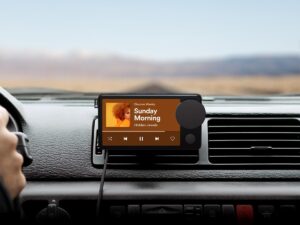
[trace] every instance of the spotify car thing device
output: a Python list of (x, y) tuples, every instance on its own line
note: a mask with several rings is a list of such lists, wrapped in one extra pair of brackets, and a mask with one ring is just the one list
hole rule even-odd
[(173, 152), (193, 150), (198, 150), (201, 145), (201, 127), (205, 117), (205, 110), (202, 104), (201, 96), (197, 94), (100, 94), (97, 103), (98, 107), (98, 152), (108, 151), (112, 153), (117, 150), (119, 155), (132, 153), (137, 154), (169, 154)]

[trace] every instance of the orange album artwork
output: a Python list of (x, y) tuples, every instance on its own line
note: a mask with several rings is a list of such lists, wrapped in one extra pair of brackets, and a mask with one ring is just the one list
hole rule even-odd
[(130, 104), (128, 103), (106, 103), (106, 127), (130, 127), (130, 116), (131, 118)]

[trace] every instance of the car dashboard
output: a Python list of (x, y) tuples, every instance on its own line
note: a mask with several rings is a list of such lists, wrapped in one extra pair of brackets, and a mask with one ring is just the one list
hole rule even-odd
[[(265, 97), (203, 96), (203, 102), (206, 112), (206, 117), (202, 127), (202, 144), (198, 154), (156, 155), (150, 163), (144, 163), (133, 156), (115, 153), (109, 157), (104, 187), (102, 216), (106, 223), (143, 222), (157, 222), (165, 221), (177, 223), (232, 224), (281, 224), (287, 221), (295, 221), (296, 225), (300, 220), (300, 98), (295, 96)], [(103, 152), (98, 153), (97, 159), (101, 166), (95, 167), (92, 156), (97, 147), (97, 124), (98, 116), (93, 97), (60, 96), (32, 97), (18, 95), (18, 104), (23, 107), (22, 117), (12, 109), (10, 113), (20, 125), (20, 129), (29, 137), (33, 163), (24, 169), (28, 184), (21, 194), (20, 199), (24, 214), (24, 220), (29, 223), (35, 223), (49, 219), (50, 209), (54, 207), (62, 209), (74, 224), (80, 220), (93, 222), (96, 218), (96, 207), (103, 164)], [(59, 219), (64, 220), (63, 216)]]

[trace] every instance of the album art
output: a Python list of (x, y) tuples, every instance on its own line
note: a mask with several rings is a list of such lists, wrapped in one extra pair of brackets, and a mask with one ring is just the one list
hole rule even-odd
[(131, 113), (130, 104), (125, 102), (121, 102), (117, 103), (106, 103), (106, 127), (130, 127), (130, 123)]

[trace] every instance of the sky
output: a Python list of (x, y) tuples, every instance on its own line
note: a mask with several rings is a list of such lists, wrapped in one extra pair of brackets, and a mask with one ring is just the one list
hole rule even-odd
[(110, 0), (106, 1), (96, 0), (25, 0), (8, 0), (4, 1), (0, 0), (0, 50), (29, 51), (71, 52), (76, 51), (89, 53), (118, 55), (139, 58), (159, 60), (177, 60), (215, 58), (243, 55), (266, 54), (300, 54), (300, 0), (294, 0), (189, 0)]

